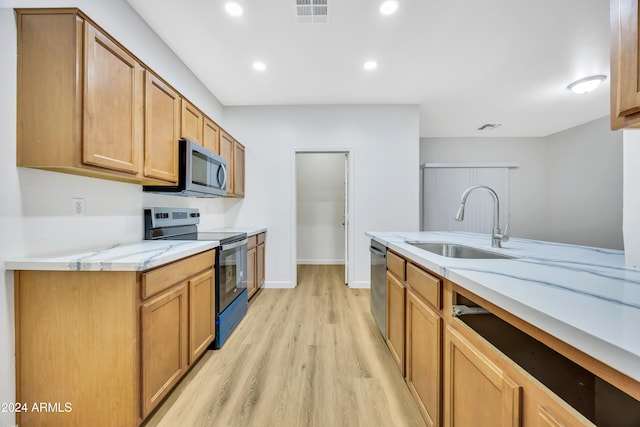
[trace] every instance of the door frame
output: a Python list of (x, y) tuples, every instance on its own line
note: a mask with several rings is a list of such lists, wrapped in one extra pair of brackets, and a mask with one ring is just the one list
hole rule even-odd
[(345, 219), (345, 236), (347, 248), (345, 255), (346, 284), (350, 286), (353, 282), (354, 260), (354, 233), (352, 220), (354, 212), (353, 192), (354, 184), (354, 156), (353, 149), (349, 148), (294, 148), (291, 152), (291, 192), (290, 196), (291, 202), (291, 246), (290, 260), (291, 272), (290, 274), (292, 287), (297, 287), (297, 183), (296, 156), (299, 152), (307, 154), (312, 153), (324, 154), (328, 153), (345, 154), (347, 159), (346, 163), (347, 187), (346, 197), (347, 216)]

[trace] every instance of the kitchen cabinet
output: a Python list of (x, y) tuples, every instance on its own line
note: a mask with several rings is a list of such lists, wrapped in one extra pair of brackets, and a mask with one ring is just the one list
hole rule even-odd
[(640, 123), (640, 80), (639, 59), (640, 46), (639, 39), (638, 0), (610, 0), (611, 57), (610, 67), (611, 77), (611, 129), (619, 129), (629, 127), (637, 127)]
[(428, 426), (440, 426), (441, 407), (442, 361), (442, 317), (439, 310), (440, 294), (440, 280), (411, 264), (407, 264), (406, 338), (406, 382)]
[(489, 356), (483, 353), (464, 337), (452, 328), (447, 326), (445, 334), (444, 409), (444, 426), (457, 427), (474, 427), (478, 426), (515, 427), (520, 426), (520, 416), (521, 412), (520, 401), (522, 388), (511, 379), (500, 367), (493, 363)]
[(234, 163), (234, 167), (233, 171), (234, 175), (234, 195), (238, 197), (244, 197), (245, 181), (245, 147), (237, 141), (234, 140), (234, 154), (233, 158)]
[(248, 298), (250, 298), (256, 293), (258, 289), (257, 278), (257, 236), (253, 235), (248, 238), (247, 251), (247, 280)]
[(405, 294), (406, 288), (403, 282), (398, 279), (395, 275), (388, 271), (387, 274), (387, 317), (386, 321), (387, 337), (387, 345), (391, 353), (403, 376), (405, 372), (404, 356), (405, 342)]
[(215, 277), (213, 269), (208, 269), (201, 274), (189, 280), (189, 347), (189, 363), (192, 364), (204, 352), (215, 337)]
[(198, 359), (213, 339), (212, 317), (214, 296), (213, 270), (215, 259), (213, 249), (146, 271), (15, 271), (16, 379), (16, 400), (22, 402), (61, 402), (62, 408), (67, 401), (73, 406), (70, 412), (26, 412), (16, 414), (20, 426), (88, 426), (93, 425), (134, 427), (140, 425), (144, 419), (171, 390)]
[(247, 285), (249, 298), (251, 298), (259, 289), (264, 284), (265, 248), (266, 233), (263, 232), (249, 237), (248, 239), (247, 252)]
[(135, 58), (75, 9), (60, 9), (53, 13), (40, 9), (17, 9), (18, 40), (18, 90), (17, 165), (133, 182), (142, 181), (142, 156), (144, 133), (143, 95), (144, 91), (144, 68)]
[(156, 178), (171, 183), (177, 183), (178, 177), (178, 151), (177, 146), (180, 135), (181, 99), (179, 94), (152, 72), (146, 70), (145, 77), (145, 132), (144, 155), (144, 176), (151, 178)]
[(188, 365), (188, 319), (187, 315), (188, 303), (187, 288), (185, 283), (180, 283), (142, 305), (141, 316), (142, 379), (141, 383), (142, 405), (142, 417), (145, 418), (176, 384), (185, 372)]
[(182, 138), (196, 142), (203, 146), (204, 115), (198, 108), (185, 99), (182, 99), (182, 119), (181, 134)]
[(212, 120), (205, 116), (204, 118), (203, 139), (203, 146), (217, 154), (220, 154), (220, 129), (218, 125)]
[(264, 232), (259, 234), (258, 235), (257, 248), (256, 273), (257, 287), (260, 288), (264, 285), (265, 281), (265, 255), (266, 237), (266, 233)]
[(386, 317), (387, 345), (403, 376), (405, 372), (405, 306), (406, 288), (404, 282), (406, 275), (406, 261), (401, 257), (390, 251), (387, 251), (387, 265), (386, 288), (387, 297), (386, 302)]
[(226, 160), (227, 164), (227, 195), (234, 195), (234, 179), (235, 175), (234, 168), (234, 160), (233, 156), (235, 151), (234, 146), (235, 146), (234, 139), (228, 133), (221, 129), (220, 138), (220, 156)]

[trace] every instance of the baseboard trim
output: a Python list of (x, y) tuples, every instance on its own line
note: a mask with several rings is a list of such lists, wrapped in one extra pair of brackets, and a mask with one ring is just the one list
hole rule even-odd
[(265, 281), (265, 282), (262, 287), (262, 288), (269, 289), (291, 289), (296, 287), (294, 286), (293, 286), (291, 281)]
[(344, 265), (344, 260), (326, 259), (316, 260), (318, 259), (314, 259), (312, 260), (297, 260), (297, 264), (300, 265)]
[(364, 288), (369, 289), (370, 287), (370, 281), (355, 281), (349, 284), (350, 289), (351, 288), (358, 289), (362, 289)]

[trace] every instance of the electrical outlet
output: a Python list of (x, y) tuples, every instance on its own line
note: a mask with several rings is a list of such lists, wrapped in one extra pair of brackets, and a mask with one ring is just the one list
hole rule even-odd
[(72, 198), (72, 215), (75, 216), (83, 216), (85, 213), (85, 200), (82, 198)]

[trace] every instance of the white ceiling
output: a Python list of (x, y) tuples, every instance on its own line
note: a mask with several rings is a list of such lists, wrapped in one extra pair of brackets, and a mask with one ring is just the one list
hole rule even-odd
[[(375, 104), (418, 104), (420, 112), (420, 136), (425, 137), (480, 136), (545, 136), (607, 115), (609, 110), (609, 0), (399, 0), (400, 6), (396, 15), (382, 16), (378, 10), (381, 0), (329, 0), (329, 22), (325, 24), (297, 24), (295, 17), (295, 0), (241, 0), (245, 11), (242, 17), (234, 18), (224, 13), (224, 0), (127, 0), (194, 73), (224, 105)], [(608, 78), (595, 92), (585, 95), (574, 95), (565, 88), (572, 81), (594, 74), (605, 74)], [(484, 123), (504, 123), (495, 130), (481, 132), (476, 129)], [(378, 62), (377, 70), (366, 72), (361, 65), (371, 58)], [(253, 70), (252, 63), (257, 60), (265, 62), (268, 68), (262, 73)]]

